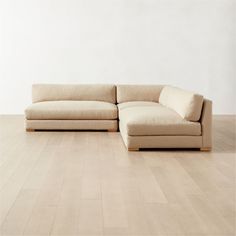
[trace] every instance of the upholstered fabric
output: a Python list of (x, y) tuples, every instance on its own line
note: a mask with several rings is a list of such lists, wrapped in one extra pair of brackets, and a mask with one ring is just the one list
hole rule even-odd
[(159, 100), (160, 93), (163, 87), (162, 85), (117, 85), (117, 102), (120, 103), (132, 101), (151, 101), (158, 102)]
[(117, 120), (26, 120), (25, 123), (26, 129), (41, 130), (103, 130), (116, 131), (117, 129)]
[[(27, 108), (25, 112), (26, 120), (26, 129), (39, 130), (103, 130), (116, 131), (118, 127), (117, 123), (119, 118), (119, 126), (120, 132), (126, 146), (131, 149), (144, 148), (203, 148), (210, 149), (212, 146), (212, 102), (205, 99), (200, 95), (177, 88), (169, 86), (155, 85), (116, 85), (81, 85), (37, 84), (33, 86), (32, 96), (33, 104)], [(118, 110), (116, 105), (115, 105), (118, 101)]]
[(201, 148), (202, 146), (202, 136), (174, 136), (176, 135), (168, 136), (144, 136), (146, 135), (140, 136), (129, 136), (126, 132), (126, 128), (120, 121), (119, 126), (120, 132), (123, 140), (127, 148), (131, 149), (148, 148)]
[(202, 96), (198, 94), (181, 89), (175, 87), (169, 86), (165, 86), (162, 90), (160, 96), (159, 102), (163, 105), (174, 110), (178, 113), (185, 119), (191, 121), (199, 121), (201, 114), (202, 107), (203, 101), (203, 96)]
[(116, 103), (116, 86), (114, 85), (96, 84), (87, 85), (85, 84), (49, 84), (34, 84), (32, 87), (32, 99), (33, 103), (37, 102), (48, 101), (69, 100), (96, 101), (101, 101), (113, 103)]
[(128, 107), (124, 108), (125, 104), (119, 104), (119, 117), (121, 124), (125, 127), (127, 134), (131, 136), (142, 135), (201, 135), (201, 127), (200, 123), (196, 122), (191, 122), (184, 119), (177, 113), (171, 109), (165, 107), (157, 103), (146, 103), (140, 102), (140, 105), (138, 107), (138, 102), (135, 102), (133, 107), (130, 102)]
[(117, 106), (111, 103), (95, 101), (50, 101), (44, 102), (34, 103), (25, 110), (26, 119), (31, 120), (89, 120), (102, 120), (117, 119)]
[(202, 135), (202, 147), (205, 148), (211, 148), (212, 146), (212, 103), (210, 100), (204, 99), (202, 112), (201, 119)]
[(155, 107), (159, 104), (155, 102), (136, 101), (132, 101), (134, 102), (126, 102), (118, 104), (119, 111), (120, 110), (122, 110), (127, 108), (145, 106), (143, 107), (150, 106), (148, 107), (152, 106), (156, 106)]

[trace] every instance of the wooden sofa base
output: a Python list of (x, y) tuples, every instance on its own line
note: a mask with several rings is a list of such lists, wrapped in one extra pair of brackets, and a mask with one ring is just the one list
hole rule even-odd
[(128, 151), (139, 151), (139, 148), (128, 148)]
[(29, 132), (34, 132), (35, 130), (34, 129), (26, 128), (26, 131)]
[(212, 148), (210, 147), (203, 147), (199, 149), (201, 150), (200, 151), (208, 152), (212, 150)]

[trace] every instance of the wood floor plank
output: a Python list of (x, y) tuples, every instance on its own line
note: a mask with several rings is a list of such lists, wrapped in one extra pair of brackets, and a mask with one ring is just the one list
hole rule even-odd
[(128, 225), (126, 210), (124, 199), (122, 193), (122, 189), (119, 181), (114, 180), (110, 179), (111, 180), (102, 181), (101, 190), (102, 188), (102, 205), (103, 209), (104, 227), (112, 228), (120, 228), (127, 227)]
[(89, 178), (85, 177), (82, 179), (81, 194), (81, 198), (84, 199), (90, 199), (97, 200), (101, 199), (101, 184), (99, 180), (93, 178)]
[(152, 173), (149, 169), (142, 168), (141, 171), (138, 167), (138, 170), (136, 170), (135, 176), (137, 179), (139, 187), (139, 190), (142, 196), (144, 202), (149, 203), (167, 203), (168, 201), (165, 196), (158, 182), (154, 177)]
[(0, 231), (2, 235), (19, 235), (17, 236), (23, 235), (24, 229), (32, 210), (35, 203), (36, 197), (38, 193), (36, 190), (22, 190), (17, 197), (12, 207), (9, 211), (6, 217), (1, 226)]
[(100, 200), (81, 200), (80, 203), (79, 215), (78, 230), (78, 234), (81, 235), (103, 235), (103, 220), (102, 205), (102, 201)]
[(55, 218), (51, 231), (50, 235), (56, 236), (61, 235), (77, 235), (78, 219), (78, 208), (70, 206), (63, 207), (59, 206), (61, 207), (57, 207), (56, 215)]
[(24, 230), (23, 235), (28, 236), (39, 236), (39, 235), (43, 236), (50, 235), (55, 216), (57, 208), (54, 206), (42, 206), (36, 205), (32, 211), (32, 212), (25, 226)]
[(32, 168), (40, 157), (40, 154), (44, 147), (47, 141), (47, 139), (42, 139), (42, 137), (39, 137), (37, 145), (36, 144), (24, 150), (24, 155), (27, 157), (22, 160), (22, 161), (17, 167), (13, 174), (10, 177), (6, 183), (5, 183), (0, 192), (0, 225), (1, 225), (5, 218), (9, 210), (13, 204), (26, 180), (30, 173)]
[(147, 217), (148, 217), (151, 234), (164, 235), (172, 235), (172, 234), (180, 236), (184, 236), (186, 235), (184, 229), (184, 228), (179, 221), (178, 216), (174, 214), (174, 212), (171, 204), (150, 203), (145, 203), (146, 207)]
[(139, 235), (139, 234), (143, 235), (147, 235), (151, 234), (148, 222), (147, 216), (145, 213), (145, 203), (135, 202), (130, 202), (126, 204), (126, 209), (128, 221), (128, 231), (130, 235)]
[(231, 225), (226, 221), (224, 217), (220, 215), (210, 203), (204, 198), (197, 196), (191, 196), (189, 197), (194, 209), (197, 213), (204, 223), (207, 229), (207, 233), (209, 234), (218, 235), (226, 235), (233, 236), (235, 233), (235, 226)]
[(209, 152), (202, 152), (191, 150), (154, 150), (134, 152), (127, 152), (119, 132), (25, 132), (23, 116), (0, 116), (0, 236), (18, 236), (22, 235), (33, 236), (51, 235), (56, 236), (97, 236), (101, 235), (112, 236), (232, 236), (236, 234), (236, 187), (236, 116), (215, 116), (213, 120), (213, 150)]
[(40, 157), (33, 168), (32, 169), (27, 179), (22, 187), (24, 189), (40, 189), (45, 180), (48, 176), (47, 175), (50, 169), (53, 162), (53, 158), (55, 158), (55, 152), (53, 149), (49, 149), (41, 152)]

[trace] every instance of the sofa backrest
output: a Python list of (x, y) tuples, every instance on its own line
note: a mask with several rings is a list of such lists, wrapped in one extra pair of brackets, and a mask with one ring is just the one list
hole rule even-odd
[(163, 85), (117, 85), (117, 102), (120, 103), (134, 101), (146, 101), (159, 102), (159, 98)]
[(74, 100), (79, 101), (77, 100), (88, 101), (101, 101), (113, 103), (116, 103), (116, 86), (107, 84), (90, 84), (92, 85), (86, 84), (34, 84), (32, 87), (32, 101), (33, 103), (45, 101), (69, 100)]
[(203, 102), (203, 96), (189, 91), (170, 86), (165, 86), (162, 90), (160, 96), (159, 102), (163, 105), (174, 110), (185, 119), (191, 121), (199, 121), (201, 114)]

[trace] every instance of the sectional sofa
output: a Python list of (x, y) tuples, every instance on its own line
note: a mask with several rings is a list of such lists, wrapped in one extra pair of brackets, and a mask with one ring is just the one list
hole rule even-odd
[(36, 84), (32, 86), (32, 104), (25, 110), (26, 126), (26, 131), (47, 130), (105, 130), (113, 132), (119, 130), (125, 144), (129, 150), (138, 150), (141, 148), (198, 148), (203, 151), (207, 151), (211, 150), (212, 144), (212, 102), (195, 93), (171, 86), (157, 85), (84, 85), (41, 84)]

